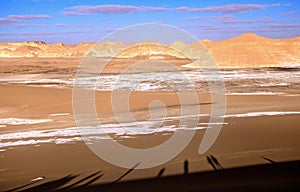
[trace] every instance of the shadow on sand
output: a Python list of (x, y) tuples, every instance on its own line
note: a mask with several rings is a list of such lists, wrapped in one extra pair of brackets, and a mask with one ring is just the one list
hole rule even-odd
[[(299, 191), (300, 187), (300, 161), (294, 161), (259, 165), (226, 169), (217, 169), (214, 171), (210, 171), (194, 173), (188, 173), (188, 163), (186, 159), (184, 163), (184, 174), (172, 176), (162, 176), (162, 175), (166, 168), (161, 169), (157, 177), (147, 179), (124, 181), (117, 180), (117, 182), (101, 184), (92, 184), (101, 178), (104, 174), (100, 171), (92, 174), (73, 183), (72, 180), (78, 179), (81, 175), (69, 175), (62, 178), (41, 184), (30, 187), (31, 184), (18, 187), (9, 191), (37, 192), (46, 191), (66, 192), (67, 191), (83, 191), (88, 192), (97, 191), (101, 192), (122, 191), (136, 191), (140, 192), (149, 191), (213, 191), (289, 191)], [(122, 177), (129, 173), (126, 172)]]

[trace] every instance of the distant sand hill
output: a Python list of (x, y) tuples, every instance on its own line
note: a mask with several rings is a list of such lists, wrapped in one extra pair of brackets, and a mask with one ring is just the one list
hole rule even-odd
[(221, 41), (220, 42), (202, 41), (211, 52), (217, 62), (221, 66), (259, 66), (286, 65), (288, 66), (296, 64), (300, 65), (300, 37), (285, 39), (274, 39), (262, 37), (252, 33), (248, 33), (234, 38)]
[[(106, 42), (98, 43), (98, 46), (94, 47), (95, 43), (82, 43), (74, 45), (65, 45), (61, 43), (51, 44), (47, 44), (43, 42), (2, 43), (0, 43), (0, 57), (84, 57), (89, 50), (89, 55), (104, 57), (116, 56), (114, 55), (125, 48), (129, 48), (118, 54), (117, 57), (124, 58), (128, 58), (140, 56), (157, 59), (180, 58), (186, 57), (179, 51), (186, 50), (193, 50), (195, 43), (185, 44), (179, 41), (177, 41), (170, 45), (165, 45), (155, 42), (148, 42), (141, 44), (133, 44), (127, 45), (121, 42)], [(248, 33), (237, 37), (217, 42), (206, 40), (201, 41), (208, 49), (220, 67), (250, 67), (273, 66), (285, 66), (300, 65), (300, 37), (284, 39), (273, 39), (260, 36), (253, 33)], [(192, 63), (185, 66), (188, 67), (196, 67)], [(170, 46), (177, 49), (178, 50), (171, 49)]]

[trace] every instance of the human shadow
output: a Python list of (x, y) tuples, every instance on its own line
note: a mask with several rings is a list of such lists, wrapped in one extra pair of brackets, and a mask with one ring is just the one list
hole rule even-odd
[(213, 163), (215, 164), (216, 168), (220, 170), (221, 169), (223, 169), (223, 167), (215, 156), (211, 155), (210, 156), (210, 157)]
[(184, 161), (184, 175), (188, 175), (189, 173), (189, 163), (187, 159)]
[(261, 157), (261, 158), (271, 163), (277, 163), (277, 162), (270, 159), (264, 156)]
[(207, 160), (210, 165), (211, 165), (214, 170), (219, 170), (224, 169), (223, 167), (215, 156), (211, 155), (209, 156), (207, 156)]
[(161, 178), (166, 169), (164, 166), (159, 172), (156, 177), (157, 179)]
[(217, 170), (217, 168), (214, 163), (210, 156), (205, 157), (207, 158), (207, 162), (211, 165), (214, 170)]
[(140, 163), (135, 164), (131, 169), (130, 169), (122, 175), (116, 180), (112, 183), (117, 183), (118, 182), (122, 180), (120, 179), (122, 179), (134, 170)]

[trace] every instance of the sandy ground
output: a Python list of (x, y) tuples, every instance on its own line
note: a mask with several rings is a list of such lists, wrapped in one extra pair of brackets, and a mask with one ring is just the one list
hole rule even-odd
[[(42, 74), (46, 77), (58, 77), (59, 74), (65, 78), (73, 78), (79, 66), (83, 64), (80, 63), (87, 63), (89, 60), (83, 57), (68, 57), (46, 58), (39, 57), (33, 58), (28, 58), (24, 57), (18, 58), (6, 58), (0, 57), (0, 73), (1, 77), (12, 75)], [(109, 61), (106, 66), (102, 72), (103, 75), (104, 73), (111, 74), (117, 74), (123, 71), (130, 66), (135, 63), (139, 61), (143, 61), (143, 58), (129, 59), (106, 59), (100, 60), (97, 57), (94, 61), (97, 66), (104, 61)], [(190, 68), (180, 67), (191, 62), (190, 60), (184, 59), (170, 59), (165, 61), (181, 70), (195, 70)], [(158, 69), (162, 71), (166, 69), (160, 69), (159, 65), (155, 64), (154, 60), (152, 60), (152, 66), (149, 70), (153, 71)], [(145, 70), (143, 67), (142, 71), (145, 72)], [(137, 68), (136, 70), (140, 70), (142, 69)], [(162, 62), (156, 62), (160, 64)], [(153, 68), (154, 64), (156, 68)]]
[[(198, 130), (189, 146), (179, 155), (168, 163), (154, 168), (143, 170), (135, 170), (124, 179), (132, 179), (154, 177), (162, 167), (166, 168), (164, 175), (183, 173), (183, 161), (188, 158), (191, 172), (208, 170), (212, 169), (206, 161), (206, 155), (214, 154), (225, 168), (256, 164), (267, 163), (261, 156), (269, 158), (275, 161), (300, 160), (300, 133), (299, 129), (300, 121), (300, 115), (281, 115), (279, 116), (268, 116), (235, 118), (227, 118), (218, 139), (210, 150), (204, 155), (198, 155), (198, 147), (205, 130)], [(72, 144), (44, 144), (33, 146), (16, 146), (0, 151), (0, 190), (5, 190), (28, 183), (32, 179), (42, 176), (46, 178), (38, 183), (50, 181), (71, 174), (79, 174), (84, 176), (100, 170), (105, 174), (95, 183), (114, 181), (128, 170), (108, 164), (91, 152), (83, 142), (77, 142)], [(14, 117), (21, 118), (48, 119), (50, 114), (63, 113), (69, 113), (69, 115), (52, 117), (53, 121), (45, 123), (32, 125), (10, 125), (0, 129), (0, 134), (36, 129), (51, 129), (75, 126), (72, 107), (72, 89), (63, 89), (4, 85), (0, 85), (0, 118)], [(227, 114), (234, 114), (251, 112), (274, 111), (300, 111), (300, 96), (248, 96), (227, 96)], [(130, 108), (133, 112), (134, 117), (139, 120), (148, 119), (148, 105), (154, 100), (162, 100), (167, 107), (169, 116), (178, 114), (178, 98), (174, 92), (132, 92), (130, 99)], [(95, 96), (96, 104), (100, 119), (110, 122), (114, 122), (110, 100), (111, 92), (97, 92)], [(160, 134), (157, 134), (119, 141), (123, 144), (132, 147), (142, 148), (157, 145), (170, 137)], [(209, 94), (199, 94), (199, 100), (201, 113), (210, 113), (211, 101)], [(200, 121), (206, 122), (205, 118)]]

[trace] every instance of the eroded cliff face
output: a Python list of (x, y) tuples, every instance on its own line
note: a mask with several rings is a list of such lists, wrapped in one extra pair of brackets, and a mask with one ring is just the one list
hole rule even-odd
[(23, 42), (21, 43), (0, 43), (0, 57), (71, 57), (84, 56), (89, 49), (95, 44), (93, 43), (82, 43), (74, 45), (65, 45), (61, 43), (51, 44), (47, 44), (43, 42)]
[[(150, 59), (171, 59), (178, 58), (183, 59), (187, 57), (192, 58), (198, 58), (198, 54), (205, 51), (201, 46), (199, 51), (199, 44), (195, 43), (185, 44), (179, 41), (177, 41), (169, 45), (164, 45), (157, 42), (145, 42), (134, 44), (125, 45), (124, 43), (120, 42), (83, 43), (72, 45), (65, 45), (61, 43), (51, 44), (47, 44), (43, 42), (2, 43), (0, 43), (0, 57), (84, 57), (88, 52), (88, 56), (127, 58), (144, 57)], [(221, 67), (251, 67), (274, 66), (283, 66), (299, 65), (300, 61), (300, 37), (285, 39), (274, 39), (262, 37), (252, 33), (248, 33), (237, 37), (217, 42), (206, 40), (201, 41), (204, 46), (209, 50), (209, 52), (216, 62)], [(187, 67), (196, 67), (196, 65), (192, 63), (185, 66)]]

